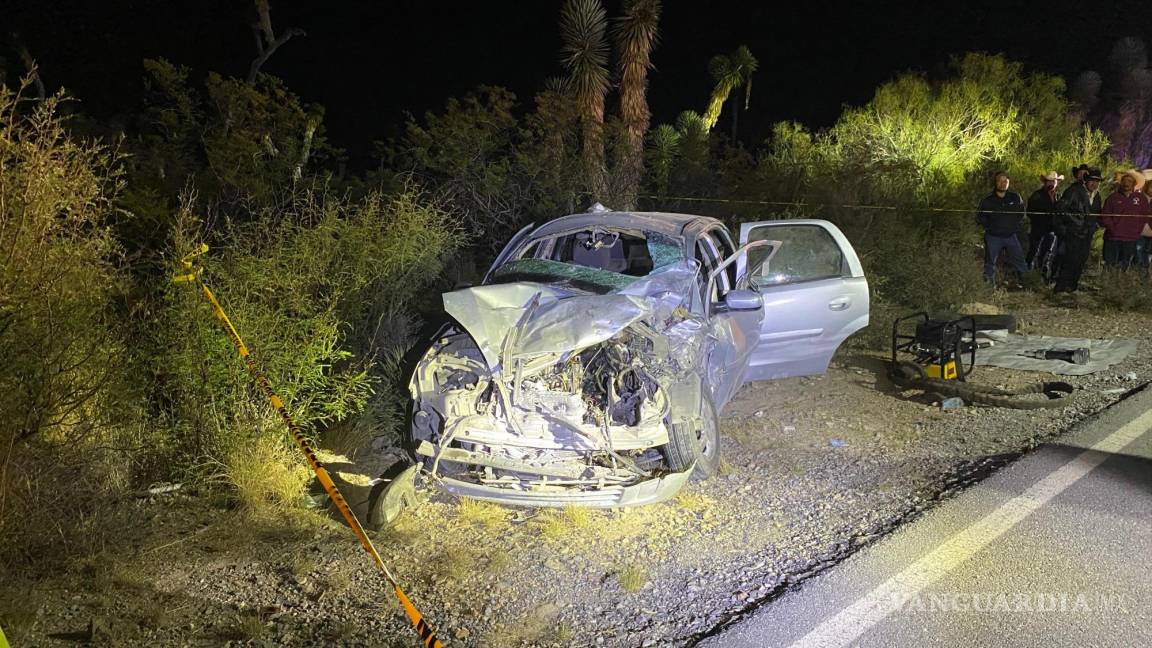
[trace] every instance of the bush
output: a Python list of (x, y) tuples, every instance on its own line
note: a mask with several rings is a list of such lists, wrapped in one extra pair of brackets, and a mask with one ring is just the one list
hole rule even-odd
[(58, 113), (62, 99), (58, 96), (33, 104), (0, 85), (0, 346), (5, 352), (0, 377), (0, 572), (48, 556), (64, 558), (82, 545), (102, 543), (104, 535), (92, 525), (99, 520), (99, 498), (121, 491), (130, 481), (124, 452), (138, 442), (139, 410), (123, 359), (126, 347), (121, 320), (128, 306), (124, 299), (127, 280), (118, 247), (108, 227), (121, 178), (116, 153), (95, 143), (68, 137)]
[[(224, 223), (203, 263), (203, 276), (298, 424), (312, 437), (335, 424), (359, 425), (361, 438), (395, 433), (402, 418), (401, 400), (393, 389), (398, 377), (398, 357), (410, 346), (415, 320), (407, 314), (407, 304), (436, 279), (444, 259), (461, 241), (447, 214), (410, 191), (391, 198), (374, 193), (356, 203), (312, 192), (301, 192), (286, 210), (262, 212), (246, 223)], [(160, 315), (153, 329), (153, 348), (164, 350), (151, 367), (161, 388), (152, 398), (163, 407), (157, 415), (184, 428), (169, 441), (163, 465), (190, 468), (201, 464), (205, 456), (229, 462), (278, 457), (263, 445), (268, 437), (289, 443), (282, 424), (253, 387), (245, 368), (202, 295), (183, 283), (167, 287)], [(173, 249), (173, 261), (192, 248), (200, 224), (185, 207)]]
[(1111, 268), (1105, 268), (1100, 281), (1099, 301), (1103, 305), (1112, 309), (1122, 311), (1134, 311), (1152, 313), (1152, 285), (1147, 270), (1134, 269), (1123, 271)]
[(305, 487), (312, 477), (312, 473), (297, 450), (283, 441), (282, 430), (265, 430), (249, 443), (237, 446), (230, 450), (219, 467), (220, 471), (217, 477), (227, 483), (246, 512), (254, 516), (268, 518), (292, 509), (301, 508)]

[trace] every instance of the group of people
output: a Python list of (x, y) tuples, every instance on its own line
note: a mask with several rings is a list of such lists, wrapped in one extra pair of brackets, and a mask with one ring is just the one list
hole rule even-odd
[[(1119, 268), (1148, 268), (1152, 245), (1152, 169), (1141, 171), (1133, 169), (1117, 174), (1112, 193), (1104, 200), (1099, 192), (1103, 178), (1099, 170), (1082, 164), (1072, 170), (1074, 181), (1064, 192), (1058, 192), (1058, 185), (1065, 177), (1052, 170), (1039, 178), (1044, 183), (1025, 201), (1019, 194), (1009, 190), (1011, 180), (1006, 172), (997, 172), (993, 179), (993, 191), (979, 202), (977, 220), (984, 230), (985, 244), (984, 278), (990, 283), (995, 284), (997, 263), (1002, 254), (1021, 279), (1032, 269), (1055, 282), (1054, 292), (1076, 292), (1097, 230), (1103, 226), (1103, 260), (1106, 265)], [(1027, 243), (1023, 243), (1025, 217), (1028, 221)]]

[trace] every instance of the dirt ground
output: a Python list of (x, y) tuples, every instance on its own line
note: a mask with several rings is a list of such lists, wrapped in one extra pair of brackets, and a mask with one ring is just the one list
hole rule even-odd
[[(692, 484), (672, 502), (636, 509), (609, 511), (508, 509), (431, 493), (394, 528), (373, 536), (386, 562), (448, 646), (626, 646), (687, 645), (879, 537), (961, 487), (1120, 398), (1123, 392), (1152, 379), (1152, 316), (1101, 312), (1088, 301), (1071, 308), (1054, 306), (1030, 295), (1007, 295), (1002, 304), (1018, 315), (1023, 333), (1064, 336), (1141, 338), (1139, 353), (1099, 374), (1068, 379), (1078, 388), (1062, 409), (1022, 410), (970, 407), (943, 412), (931, 399), (890, 384), (881, 351), (841, 350), (826, 375), (746, 385), (729, 407), (721, 425), (723, 461), (719, 476)], [(1, 583), (0, 592), (13, 645), (251, 645), (418, 646), (392, 595), (346, 528), (311, 512), (298, 521), (252, 521), (183, 493), (137, 500), (139, 527), (125, 529), (122, 544), (50, 581)], [(375, 463), (333, 462), (351, 503), (363, 507)], [(1052, 376), (980, 366), (971, 379), (982, 384), (1014, 386)]]

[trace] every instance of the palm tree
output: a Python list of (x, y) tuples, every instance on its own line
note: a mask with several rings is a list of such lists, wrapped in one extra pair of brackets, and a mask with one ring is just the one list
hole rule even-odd
[(651, 115), (646, 98), (648, 70), (652, 68), (651, 53), (657, 42), (661, 5), (660, 0), (626, 0), (623, 7), (624, 15), (615, 22), (614, 34), (619, 54), (620, 77), (620, 114), (624, 128), (624, 141), (619, 160), (621, 184), (620, 192), (621, 209), (631, 209), (635, 207), (636, 197), (643, 172), (643, 155), (644, 137), (649, 127)]
[(604, 161), (604, 103), (609, 84), (607, 65), (609, 51), (606, 39), (606, 13), (600, 0), (567, 0), (561, 13), (562, 61), (569, 70), (571, 89), (580, 113), (583, 137), (582, 161), (592, 200), (603, 200), (606, 189)]
[[(718, 55), (713, 57), (709, 63), (709, 71), (716, 83), (704, 119), (707, 127), (710, 131), (718, 120), (724, 103), (728, 100), (733, 89), (744, 86), (744, 110), (748, 108), (753, 73), (758, 69), (758, 62), (746, 46), (741, 46), (730, 55)], [(735, 139), (738, 107), (733, 105), (733, 139)]]

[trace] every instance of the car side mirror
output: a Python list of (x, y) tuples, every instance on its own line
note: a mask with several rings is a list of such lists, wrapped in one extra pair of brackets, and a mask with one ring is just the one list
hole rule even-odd
[(739, 259), (743, 258), (750, 250), (770, 245), (774, 243), (773, 241), (762, 240), (758, 240), (747, 243), (736, 251), (712, 270), (707, 279), (704, 295), (705, 295), (706, 316), (711, 314), (716, 306), (726, 307), (726, 302), (722, 302), (712, 303), (708, 297), (713, 294), (713, 289), (720, 274), (730, 265), (734, 263)]
[(736, 311), (755, 311), (763, 308), (763, 299), (760, 293), (753, 290), (745, 289), (735, 289), (729, 291), (725, 296), (723, 302), (715, 305), (712, 310), (713, 313)]

